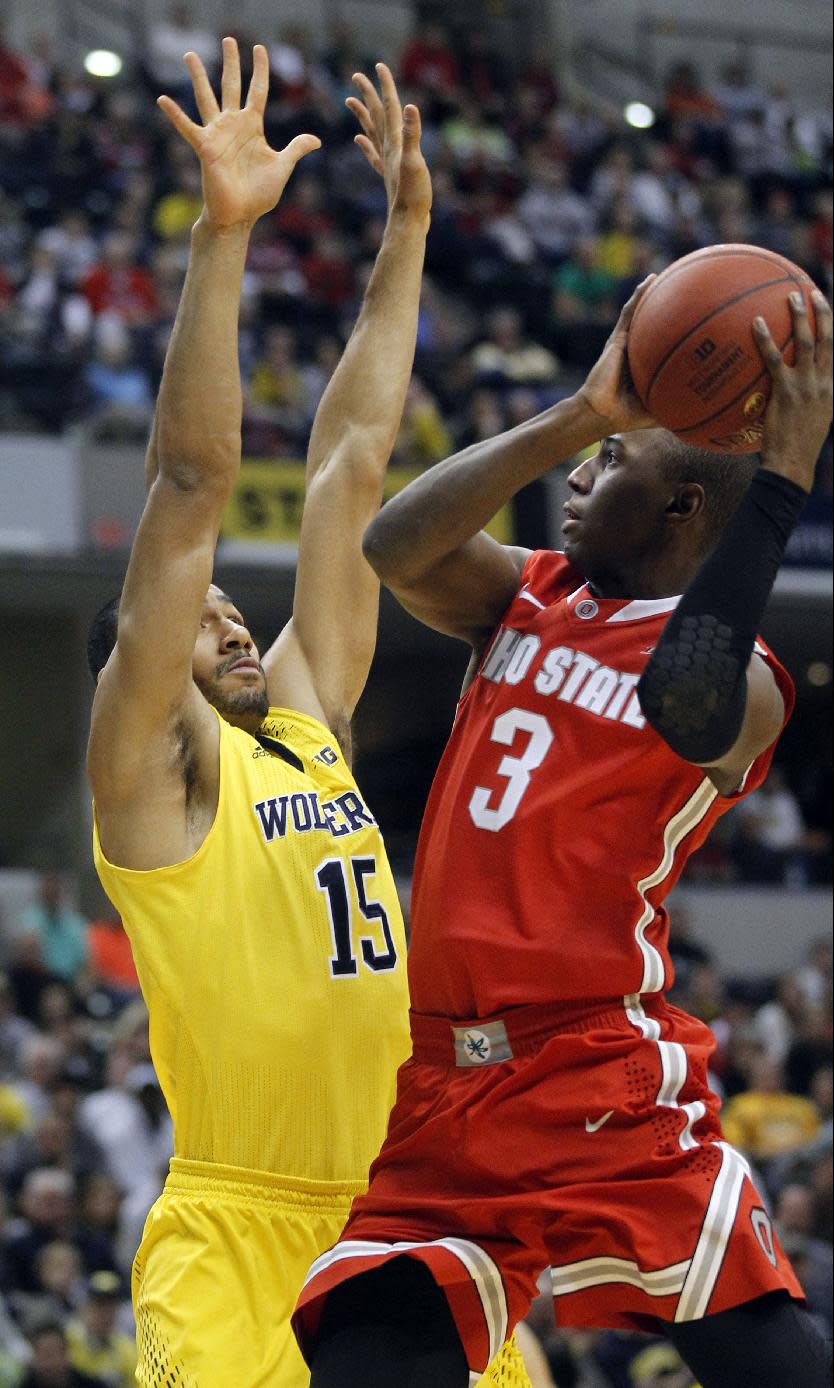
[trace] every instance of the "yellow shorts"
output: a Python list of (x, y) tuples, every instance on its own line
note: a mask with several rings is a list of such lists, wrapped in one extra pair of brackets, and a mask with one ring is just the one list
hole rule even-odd
[(309, 1388), (309, 1375), (288, 1323), (310, 1263), (338, 1239), (360, 1185), (298, 1181), (254, 1171), (174, 1159), (162, 1194), (149, 1214), (133, 1271), (133, 1297), (137, 1326), (138, 1360), (136, 1379), (141, 1388)]

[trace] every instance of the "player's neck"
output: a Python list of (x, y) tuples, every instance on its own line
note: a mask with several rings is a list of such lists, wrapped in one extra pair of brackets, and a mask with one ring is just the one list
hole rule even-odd
[(670, 555), (661, 560), (654, 556), (645, 562), (637, 561), (618, 570), (600, 571), (587, 577), (588, 587), (595, 597), (607, 599), (651, 600), (677, 596), (684, 592), (698, 567), (688, 557)]

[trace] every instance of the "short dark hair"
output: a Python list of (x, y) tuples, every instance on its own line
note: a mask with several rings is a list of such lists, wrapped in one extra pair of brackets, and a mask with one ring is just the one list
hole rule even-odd
[(668, 478), (675, 482), (695, 482), (703, 487), (705, 495), (705, 516), (707, 523), (706, 546), (714, 545), (735, 513), (761, 463), (760, 454), (733, 454), (712, 452), (673, 437), (664, 459), (664, 470)]
[(118, 617), (121, 594), (107, 602), (99, 611), (94, 618), (89, 629), (87, 641), (87, 659), (94, 681), (105, 666), (116, 644), (118, 628)]

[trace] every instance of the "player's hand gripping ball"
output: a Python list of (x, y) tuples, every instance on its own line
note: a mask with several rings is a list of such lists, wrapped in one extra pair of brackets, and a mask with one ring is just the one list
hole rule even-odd
[(815, 325), (811, 296), (814, 286), (808, 275), (791, 261), (768, 250), (744, 244), (726, 244), (707, 247), (674, 262), (658, 276), (637, 305), (628, 335), (628, 360), (634, 386), (643, 405), (658, 422), (685, 441), (717, 452), (748, 453), (758, 450), (763, 432), (763, 420), (772, 381), (752, 335), (754, 317), (762, 315), (787, 364), (793, 364), (794, 350), (789, 294), (800, 290), (804, 296), (812, 332)]

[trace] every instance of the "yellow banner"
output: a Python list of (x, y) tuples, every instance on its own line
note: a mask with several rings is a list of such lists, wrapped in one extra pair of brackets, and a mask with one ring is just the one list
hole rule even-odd
[[(281, 459), (277, 460), (243, 460), (240, 476), (224, 517), (222, 536), (226, 539), (288, 544), (294, 544), (298, 541), (303, 504), (305, 467), (303, 461)], [(386, 475), (384, 494), (385, 499), (393, 495), (422, 473), (423, 469), (392, 466)], [(510, 507), (504, 507), (488, 526), (489, 533), (503, 544), (515, 543)]]

